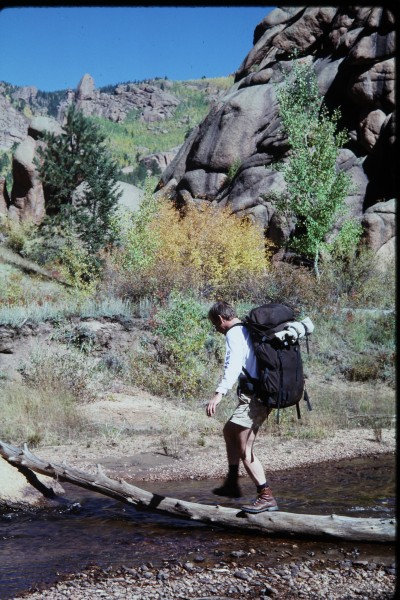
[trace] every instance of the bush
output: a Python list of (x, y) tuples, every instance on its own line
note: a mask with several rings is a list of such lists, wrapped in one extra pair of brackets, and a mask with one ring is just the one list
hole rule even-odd
[(104, 374), (99, 368), (95, 359), (85, 356), (78, 350), (71, 347), (48, 348), (42, 347), (35, 350), (28, 361), (22, 369), (24, 380), (33, 388), (57, 395), (66, 390), (76, 401), (85, 402), (94, 400), (97, 392), (104, 385)]
[(192, 295), (173, 292), (167, 304), (155, 311), (150, 321), (152, 336), (145, 339), (145, 346), (154, 348), (153, 358), (148, 352), (139, 360), (135, 360), (134, 382), (145, 387), (154, 393), (185, 400), (195, 398), (200, 394), (208, 396), (211, 391), (210, 386), (214, 385), (214, 380), (210, 379), (210, 372), (217, 367), (216, 357), (221, 359), (222, 350), (207, 318), (208, 307), (198, 302)]
[(363, 244), (358, 251), (348, 254), (346, 258), (339, 254), (326, 255), (321, 265), (320, 282), (330, 290), (331, 304), (341, 303), (349, 307), (393, 308), (395, 301), (395, 270), (394, 265), (384, 270), (380, 269), (376, 261), (374, 252)]
[(266, 273), (269, 262), (269, 244), (265, 241), (262, 229), (247, 219), (241, 219), (231, 214), (229, 209), (216, 207), (207, 202), (187, 207), (183, 215), (179, 213), (171, 202), (164, 198), (156, 200), (147, 196), (138, 213), (132, 215), (128, 224), (126, 219), (120, 223), (121, 248), (108, 255), (106, 281), (114, 280), (115, 286), (134, 299), (146, 296), (166, 297), (174, 289), (192, 289), (204, 297), (224, 296), (234, 299), (241, 293), (246, 293), (243, 284)]
[(23, 254), (24, 249), (36, 232), (37, 227), (30, 221), (21, 223), (18, 221), (14, 221), (8, 218), (2, 217), (4, 218), (0, 218), (0, 232), (5, 235), (5, 246), (19, 254)]
[(82, 244), (78, 237), (69, 235), (63, 245), (59, 248), (55, 265), (65, 282), (76, 288), (87, 293), (93, 293), (101, 274), (101, 262), (99, 258), (92, 254), (86, 245)]
[(324, 376), (328, 378), (333, 375), (342, 376), (349, 381), (370, 381), (383, 382), (392, 387), (395, 381), (395, 340), (394, 315), (380, 315), (372, 312), (356, 311), (339, 311), (327, 318), (327, 314), (315, 313), (315, 336), (312, 336), (312, 351), (309, 357), (310, 363), (315, 367), (319, 364)]

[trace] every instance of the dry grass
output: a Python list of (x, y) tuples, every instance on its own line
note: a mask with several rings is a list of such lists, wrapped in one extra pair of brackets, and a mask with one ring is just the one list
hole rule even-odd
[(85, 434), (88, 424), (80, 413), (74, 397), (68, 390), (62, 388), (57, 391), (46, 389), (37, 389), (16, 382), (3, 385), (0, 394), (0, 438), (4, 440), (11, 440), (16, 443), (27, 442), (30, 446), (35, 446), (70, 442)]

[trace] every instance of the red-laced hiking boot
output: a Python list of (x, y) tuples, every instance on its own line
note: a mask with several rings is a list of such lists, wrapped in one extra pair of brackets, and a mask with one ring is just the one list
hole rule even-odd
[(255, 514), (260, 513), (266, 511), (274, 511), (278, 510), (278, 506), (276, 501), (273, 496), (270, 488), (266, 487), (258, 495), (255, 501), (251, 504), (242, 506), (241, 509), (245, 512)]

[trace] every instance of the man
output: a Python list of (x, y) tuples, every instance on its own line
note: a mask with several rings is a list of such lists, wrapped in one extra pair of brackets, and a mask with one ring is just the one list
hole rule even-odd
[(209, 310), (208, 317), (218, 332), (226, 336), (226, 351), (223, 377), (206, 409), (207, 415), (211, 417), (215, 414), (218, 405), (228, 390), (232, 388), (239, 378), (238, 394), (239, 402), (237, 407), (224, 427), (223, 432), (226, 446), (229, 469), (225, 482), (221, 487), (213, 490), (213, 494), (236, 498), (242, 495), (238, 484), (239, 464), (241, 459), (244, 467), (257, 488), (257, 497), (253, 503), (241, 507), (243, 511), (251, 513), (278, 510), (278, 506), (266, 481), (264, 470), (259, 460), (254, 453), (253, 447), (258, 430), (270, 413), (270, 409), (258, 399), (256, 395), (247, 391), (240, 377), (243, 366), (251, 377), (258, 377), (257, 363), (251, 339), (246, 326), (240, 326), (241, 322), (236, 315), (235, 309), (229, 304), (219, 300)]

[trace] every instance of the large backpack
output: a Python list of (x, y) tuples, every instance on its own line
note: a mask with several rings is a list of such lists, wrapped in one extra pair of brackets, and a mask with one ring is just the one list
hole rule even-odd
[[(300, 401), (304, 395), (308, 410), (312, 409), (305, 386), (302, 358), (299, 341), (283, 334), (276, 337), (276, 333), (283, 332), (295, 321), (293, 309), (283, 304), (269, 303), (252, 309), (244, 319), (242, 323), (249, 330), (258, 364), (260, 379), (253, 379), (244, 368), (244, 374), (239, 377), (239, 386), (252, 390), (271, 408), (277, 409), (277, 420), (279, 424), (279, 413), (281, 409), (296, 405), (297, 415), (301, 419), (300, 408)], [(305, 326), (305, 334), (308, 348), (308, 332)]]

